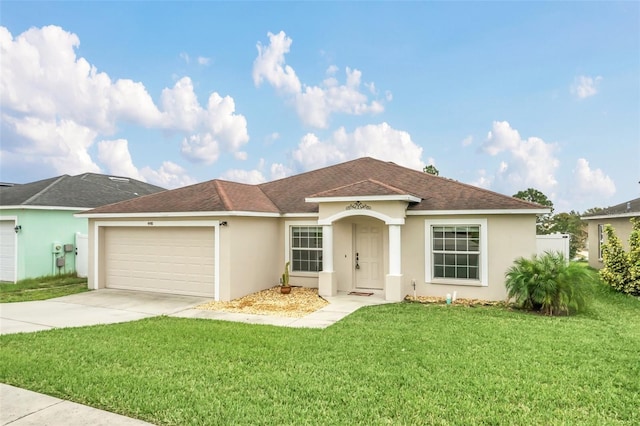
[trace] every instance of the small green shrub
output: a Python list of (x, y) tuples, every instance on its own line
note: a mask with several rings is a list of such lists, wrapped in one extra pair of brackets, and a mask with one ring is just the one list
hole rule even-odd
[(630, 249), (628, 253), (623, 249), (621, 242), (612, 226), (607, 224), (604, 229), (607, 239), (602, 248), (603, 262), (604, 266), (600, 271), (600, 276), (604, 282), (616, 290), (627, 294), (640, 296), (640, 220), (633, 218), (631, 220), (633, 226), (629, 241)]
[(584, 310), (588, 303), (596, 280), (594, 274), (589, 270), (575, 263), (568, 263), (564, 255), (558, 252), (548, 252), (541, 256), (534, 255), (531, 259), (520, 258), (515, 261), (513, 266), (509, 268), (506, 274), (506, 285), (508, 292), (508, 296), (524, 309), (541, 312), (548, 315), (554, 315), (567, 314)]

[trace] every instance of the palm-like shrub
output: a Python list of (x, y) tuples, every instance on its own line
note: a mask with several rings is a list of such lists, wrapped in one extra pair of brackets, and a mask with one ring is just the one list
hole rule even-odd
[(538, 311), (548, 315), (568, 314), (572, 312), (577, 312), (585, 308), (590, 298), (595, 281), (594, 275), (587, 269), (575, 263), (569, 263), (560, 252), (548, 252), (540, 256), (535, 255), (530, 259), (520, 258), (515, 261), (513, 266), (509, 268), (506, 274), (506, 287), (508, 291), (508, 296), (524, 309)]

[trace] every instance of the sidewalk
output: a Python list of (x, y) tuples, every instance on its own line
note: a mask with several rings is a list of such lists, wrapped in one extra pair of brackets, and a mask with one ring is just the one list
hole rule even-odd
[(135, 426), (152, 425), (149, 423), (79, 404), (26, 390), (0, 383), (0, 425), (23, 426), (84, 426), (89, 424), (93, 426)]

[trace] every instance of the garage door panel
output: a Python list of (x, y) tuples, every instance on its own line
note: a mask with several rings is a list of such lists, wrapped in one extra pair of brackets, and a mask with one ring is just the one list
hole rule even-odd
[(152, 291), (214, 297), (215, 254), (213, 228), (187, 227), (123, 228), (115, 227), (105, 230), (106, 276), (106, 286), (112, 288)]

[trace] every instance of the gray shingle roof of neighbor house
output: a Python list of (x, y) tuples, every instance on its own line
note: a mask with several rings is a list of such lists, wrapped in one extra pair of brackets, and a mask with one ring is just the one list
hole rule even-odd
[(306, 202), (306, 198), (313, 196), (350, 196), (407, 194), (420, 199), (420, 202), (410, 204), (408, 210), (517, 210), (546, 209), (542, 206), (452, 180), (399, 166), (395, 164), (366, 157), (258, 185), (242, 184), (219, 180), (214, 180), (97, 208), (85, 214), (107, 214), (240, 211), (282, 214), (287, 213), (318, 213), (318, 204)]
[(583, 218), (587, 220), (591, 218), (593, 219), (598, 218), (605, 216), (611, 217), (622, 216), (636, 216), (640, 215), (640, 197), (632, 200), (608, 207), (599, 212), (593, 213), (587, 215), (583, 215)]
[(12, 186), (0, 187), (0, 206), (37, 206), (60, 207), (93, 208), (163, 191), (166, 189), (130, 178), (90, 173), (85, 173), (74, 176), (64, 175), (25, 184), (16, 184)]

